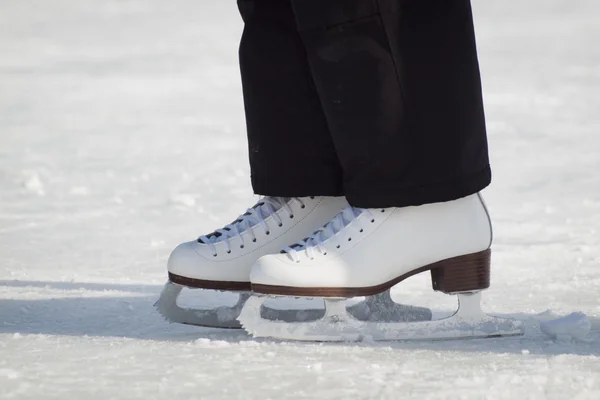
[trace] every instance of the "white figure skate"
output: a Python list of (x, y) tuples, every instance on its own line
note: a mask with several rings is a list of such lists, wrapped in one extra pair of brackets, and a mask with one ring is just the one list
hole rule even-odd
[[(258, 258), (264, 255), (278, 252), (285, 246), (306, 237), (348, 205), (344, 197), (308, 197), (298, 198), (264, 197), (255, 205), (229, 225), (197, 240), (180, 244), (171, 254), (168, 261), (168, 280), (155, 306), (161, 315), (170, 322), (222, 328), (240, 328), (237, 318), (243, 304), (249, 296), (250, 288), (249, 275), (251, 267)], [(225, 306), (206, 310), (182, 308), (176, 302), (184, 287), (195, 289), (207, 289), (235, 292), (239, 293), (239, 299), (233, 307)]]
[[(492, 239), (491, 223), (482, 198), (477, 194), (453, 201), (413, 207), (378, 209), (361, 209), (348, 207), (310, 237), (294, 246), (288, 248), (281, 254), (264, 256), (258, 260), (252, 269), (250, 277), (254, 294), (246, 303), (239, 317), (242, 326), (256, 337), (270, 337), (288, 340), (323, 341), (352, 341), (367, 338), (374, 340), (445, 339), (518, 335), (523, 333), (522, 322), (484, 315), (480, 307), (480, 291), (489, 287), (491, 243)], [(411, 322), (386, 322), (358, 319), (349, 313), (344, 304), (344, 298), (372, 295), (383, 292), (412, 275), (431, 271), (433, 289), (449, 294), (458, 294), (459, 310), (452, 316), (442, 320)], [(289, 323), (261, 318), (260, 308), (267, 296), (297, 296), (325, 298), (326, 311), (323, 318), (306, 322)]]
[[(161, 315), (171, 322), (222, 328), (242, 328), (237, 319), (243, 305), (250, 295), (250, 269), (257, 259), (264, 255), (279, 252), (284, 246), (307, 237), (318, 227), (326, 223), (348, 205), (343, 197), (322, 197), (288, 198), (266, 197), (232, 223), (209, 235), (200, 237), (197, 241), (182, 243), (172, 253), (168, 262), (169, 279), (155, 305)], [(389, 293), (382, 293), (350, 307), (348, 311), (357, 318), (364, 320), (381, 319), (401, 321), (431, 319), (431, 312), (425, 308), (397, 305), (390, 300)], [(205, 309), (192, 309), (179, 306), (176, 301), (185, 288), (238, 292), (239, 296), (236, 305)], [(319, 318), (323, 313), (323, 309), (278, 309), (262, 307), (261, 311), (264, 318), (287, 321), (299, 321)]]

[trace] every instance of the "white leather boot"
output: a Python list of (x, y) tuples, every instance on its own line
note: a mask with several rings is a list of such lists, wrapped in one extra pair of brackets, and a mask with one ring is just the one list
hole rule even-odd
[[(316, 229), (326, 223), (348, 205), (344, 197), (307, 197), (299, 198), (265, 197), (230, 224), (210, 234), (202, 236), (193, 241), (182, 243), (173, 250), (168, 261), (168, 272), (169, 280), (155, 305), (160, 313), (169, 321), (196, 325), (231, 328), (240, 327), (236, 319), (242, 306), (249, 295), (244, 293), (251, 290), (249, 276), (251, 267), (258, 258), (264, 255), (279, 252), (284, 246), (307, 237)], [(225, 307), (214, 310), (197, 310), (180, 308), (176, 301), (183, 287), (233, 291), (242, 293), (238, 302), (233, 308)]]
[(265, 197), (232, 223), (210, 234), (202, 236), (193, 241), (182, 243), (173, 250), (168, 261), (168, 271), (171, 282), (191, 287), (226, 290), (250, 290), (249, 274), (252, 266), (257, 259), (266, 254), (278, 253), (284, 246), (307, 237), (316, 229), (326, 223), (348, 205), (344, 197), (315, 197), (295, 198)]
[[(479, 307), (478, 297), (464, 297), (490, 287), (490, 248), (492, 240), (491, 222), (486, 207), (478, 193), (458, 200), (412, 207), (376, 209), (363, 209), (348, 207), (307, 239), (285, 249), (285, 253), (262, 256), (253, 266), (250, 276), (254, 293), (267, 295), (342, 298), (373, 295), (384, 291), (414, 274), (431, 271), (433, 289), (447, 293), (469, 293), (461, 298), (462, 312), (456, 313), (454, 322), (462, 323), (461, 317), (483, 321), (498, 329), (491, 333), (486, 329), (480, 332), (469, 331), (471, 336), (521, 333), (510, 323), (506, 326), (497, 326), (504, 322), (483, 315)], [(435, 325), (436, 321), (423, 322), (405, 325), (391, 323), (392, 329), (355, 320), (338, 304), (339, 300), (325, 301), (328, 309), (324, 319), (310, 324), (289, 324), (290, 328), (270, 322), (262, 324), (255, 317), (255, 308), (263, 300), (254, 298), (247, 302), (239, 318), (243, 326), (257, 336), (271, 336), (286, 339), (313, 340), (343, 340), (366, 334), (375, 339), (407, 339), (427, 326), (438, 331), (430, 337), (437, 338), (456, 337), (447, 328), (454, 325), (446, 321), (441, 325)], [(336, 323), (323, 325), (324, 320)]]
[[(491, 223), (483, 203), (478, 195), (472, 195), (458, 200), (415, 207), (372, 209), (347, 208), (309, 238), (295, 246), (287, 248), (285, 253), (264, 256), (256, 262), (250, 274), (253, 290), (259, 293), (299, 296), (350, 297), (371, 295), (383, 291), (415, 273), (432, 270), (443, 280), (437, 284), (444, 286), (451, 282), (453, 287), (441, 290), (451, 292), (486, 289), (489, 285), (489, 249), (492, 239)], [(455, 275), (464, 275), (461, 282), (455, 282), (459, 277)]]

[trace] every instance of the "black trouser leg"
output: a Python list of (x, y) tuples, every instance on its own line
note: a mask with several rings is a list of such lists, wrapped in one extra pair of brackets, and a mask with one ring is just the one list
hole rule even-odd
[(255, 194), (296, 197), (318, 195), (342, 196), (342, 172), (317, 92), (313, 83), (304, 47), (298, 32), (289, 0), (238, 0), (239, 6), (245, 25), (239, 52), (247, 126), (252, 183)]
[(477, 192), (489, 184), (491, 177), (489, 166), (478, 62), (476, 52), (470, 0), (291, 0), (297, 22), (307, 53), (312, 74), (343, 171), (344, 192), (351, 205), (362, 207), (408, 206), (453, 200)]

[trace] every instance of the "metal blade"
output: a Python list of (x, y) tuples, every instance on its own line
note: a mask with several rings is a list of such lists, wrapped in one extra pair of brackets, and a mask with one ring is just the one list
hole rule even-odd
[(341, 304), (342, 300), (326, 300), (326, 306), (329, 310), (321, 320), (291, 323), (261, 319), (260, 308), (266, 296), (252, 296), (246, 303), (239, 317), (242, 326), (255, 337), (268, 337), (287, 340), (314, 341), (401, 340), (440, 340), (523, 335), (523, 325), (521, 321), (484, 315), (480, 307), (480, 293), (459, 295), (459, 310), (450, 317), (433, 321), (405, 322), (381, 322), (361, 321), (351, 316)]
[(159, 298), (154, 305), (160, 314), (169, 322), (208, 327), (234, 329), (239, 329), (241, 326), (237, 319), (244, 304), (251, 295), (248, 293), (241, 293), (237, 302), (233, 307), (226, 306), (205, 310), (199, 310), (180, 307), (177, 303), (177, 299), (181, 293), (183, 286), (167, 282), (164, 287)]

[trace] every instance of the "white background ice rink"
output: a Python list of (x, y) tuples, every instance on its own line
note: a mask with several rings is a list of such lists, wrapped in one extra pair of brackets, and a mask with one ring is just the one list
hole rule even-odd
[[(600, 27), (600, 3), (596, 0), (474, 0), (494, 182), (485, 193), (495, 224), (492, 288), (483, 294), (485, 311), (531, 318), (550, 309), (559, 316), (579, 310), (589, 315), (593, 326), (588, 342), (544, 339), (532, 324), (526, 337), (446, 342), (331, 344), (303, 344), (251, 339), (242, 331), (228, 331), (166, 324), (152, 308), (166, 277), (166, 258), (175, 245), (226, 224), (256, 200), (249, 185), (243, 110), (236, 49), (242, 26), (233, 0), (5, 0), (0, 3), (0, 399), (314, 399), (600, 399)], [(454, 298), (432, 292), (427, 274), (422, 274), (393, 289), (396, 300), (444, 311), (454, 307)], [(214, 303), (232, 296), (202, 293), (189, 300)]]

